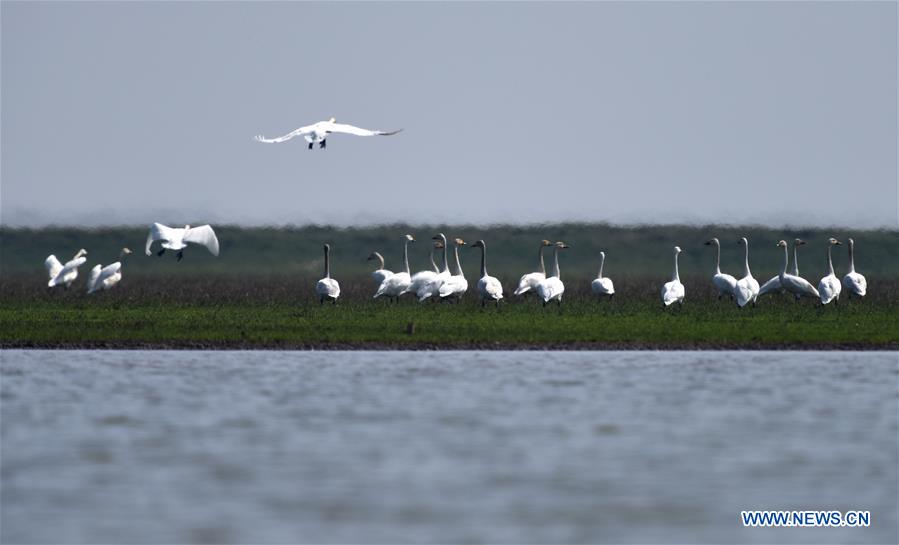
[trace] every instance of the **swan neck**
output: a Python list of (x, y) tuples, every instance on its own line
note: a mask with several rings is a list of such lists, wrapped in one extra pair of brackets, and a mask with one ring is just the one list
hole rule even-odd
[(793, 247), (793, 261), (792, 274), (795, 276), (799, 276), (798, 259), (798, 247), (794, 242)]
[(375, 254), (378, 260), (379, 264), (378, 270), (383, 270), (385, 265), (385, 262), (383, 256), (379, 253)]
[(435, 248), (432, 245), (430, 252), (430, 261), (433, 269), (435, 273), (439, 273), (440, 271), (438, 266), (436, 262), (435, 261), (435, 251), (434, 253)]
[(558, 255), (559, 253), (559, 249), (557, 246), (554, 250), (554, 261), (553, 276), (560, 278), (560, 271)]
[(410, 270), (408, 258), (408, 246), (409, 242), (410, 241), (406, 240), (404, 246), (403, 256), (405, 273), (410, 274)]
[(598, 274), (598, 278), (602, 278), (603, 272), (604, 263), (605, 259), (605, 255), (601, 255), (600, 258), (600, 262)]
[(482, 244), (480, 248), (481, 248), (481, 259), (480, 272), (482, 278), (487, 276), (486, 261), (486, 246)]
[(464, 277), (464, 274), (461, 268), (459, 256), (459, 246), (457, 245), (456, 244), (454, 248), (455, 262), (458, 275)]
[(449, 272), (448, 251), (446, 241), (444, 237), (443, 258), (444, 268), (444, 272)]
[(324, 250), (324, 255), (325, 263), (324, 268), (325, 278), (330, 279), (330, 255), (329, 248), (326, 247)]
[(786, 245), (783, 246), (784, 250), (784, 263), (782, 271), (780, 275), (781, 280), (787, 273), (787, 269), (789, 260), (789, 254)]
[(673, 275), (672, 280), (679, 281), (678, 259), (679, 253), (675, 253), (674, 258), (674, 264)]
[(832, 249), (833, 245), (829, 244), (827, 250), (827, 269), (828, 275), (834, 275), (834, 270), (833, 268), (831, 255), (832, 253)]
[(545, 276), (544, 252), (545, 246), (541, 245), (538, 251), (538, 272)]
[(850, 242), (848, 246), (849, 258), (850, 263), (849, 264), (849, 273), (855, 273), (854, 260), (854, 243)]
[(750, 268), (749, 263), (749, 252), (748, 241), (745, 245), (744, 262), (744, 277), (748, 277), (751, 276)]
[(716, 274), (720, 274), (721, 273), (720, 266), (720, 243), (715, 242), (716, 250)]

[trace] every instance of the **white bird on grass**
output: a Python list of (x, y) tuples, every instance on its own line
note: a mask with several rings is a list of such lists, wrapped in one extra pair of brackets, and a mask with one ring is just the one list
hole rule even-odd
[(866, 278), (862, 274), (855, 272), (854, 259), (854, 242), (852, 238), (848, 238), (849, 265), (849, 271), (842, 279), (843, 286), (847, 289), (847, 297), (851, 298), (853, 294), (859, 297), (865, 297), (867, 286)]
[(843, 243), (832, 237), (828, 239), (827, 253), (827, 275), (822, 278), (819, 282), (818, 289), (822, 305), (828, 304), (832, 301), (838, 302), (842, 287), (840, 282), (835, 274), (832, 263), (832, 247), (835, 245), (841, 245)]
[(603, 270), (605, 259), (605, 252), (600, 250), (600, 262), (598, 276), (591, 283), (592, 292), (601, 300), (603, 295), (607, 295), (610, 300), (614, 296), (615, 292), (613, 283), (611, 279), (607, 277), (603, 277)]
[(87, 250), (81, 248), (74, 256), (74, 257), (63, 265), (53, 254), (49, 255), (45, 260), (44, 264), (49, 276), (48, 287), (51, 288), (62, 284), (67, 290), (77, 278), (78, 274), (78, 268), (86, 262), (86, 258)]
[(682, 305), (685, 295), (685, 289), (679, 278), (678, 261), (678, 255), (682, 251), (680, 247), (674, 246), (674, 267), (672, 280), (664, 284), (661, 291), (661, 295), (664, 306), (668, 306), (676, 302)]
[(461, 297), (466, 293), (468, 287), (468, 283), (460, 264), (459, 253), (459, 248), (467, 244), (460, 237), (454, 240), (454, 252), (456, 269), (456, 273), (443, 281), (437, 290), (442, 301), (443, 300), (458, 302)]
[(439, 296), (439, 290), (444, 281), (450, 278), (452, 275), (449, 269), (447, 245), (447, 239), (443, 233), (439, 233), (431, 239), (440, 242), (440, 246), (443, 250), (443, 262), (444, 268), (416, 292), (419, 302), (436, 295)]
[(315, 290), (320, 299), (320, 304), (323, 304), (326, 299), (330, 300), (335, 305), (340, 293), (340, 289), (339, 284), (336, 279), (332, 279), (330, 275), (330, 244), (323, 244), (324, 256), (324, 278), (320, 279), (315, 286)]
[(488, 275), (486, 265), (486, 246), (484, 240), (478, 240), (472, 246), (472, 248), (477, 247), (481, 249), (481, 260), (480, 277), (477, 285), (482, 307), (489, 301), (493, 301), (498, 306), (499, 300), (503, 298), (503, 290), (501, 282), (496, 278)]
[(708, 245), (714, 245), (716, 248), (716, 266), (715, 273), (712, 278), (713, 284), (718, 291), (718, 297), (719, 301), (724, 296), (734, 297), (734, 291), (736, 287), (737, 281), (732, 275), (720, 272), (720, 243), (717, 238), (713, 238), (703, 244)]
[(758, 281), (751, 274), (749, 263), (749, 254), (748, 241), (746, 237), (743, 237), (736, 242), (743, 245), (745, 249), (744, 260), (744, 275), (741, 279), (737, 281), (734, 291), (735, 298), (739, 307), (743, 307), (747, 304), (751, 302), (755, 305), (760, 288)]
[[(776, 275), (760, 286), (759, 293), (759, 297), (766, 294), (778, 292), (782, 293), (785, 291), (780, 282), (780, 275)], [(793, 244), (793, 260), (792, 275), (799, 277), (798, 256), (798, 246), (804, 245), (807, 243), (799, 238), (795, 238)], [(800, 297), (799, 295), (795, 295), (796, 299)]]
[(404, 237), (404, 245), (403, 256), (404, 270), (393, 274), (385, 279), (379, 287), (374, 297), (375, 298), (385, 295), (389, 298), (398, 301), (400, 296), (408, 291), (411, 285), (411, 280), (409, 263), (408, 258), (408, 244), (415, 241), (412, 235), (406, 234)]
[(105, 267), (99, 264), (92, 269), (87, 283), (87, 293), (90, 294), (99, 291), (111, 289), (121, 281), (122, 277), (122, 268), (125, 257), (133, 252), (127, 246), (121, 250), (119, 257), (119, 261), (113, 263)]
[(803, 296), (819, 298), (819, 293), (811, 283), (797, 275), (788, 274), (787, 270), (789, 259), (788, 246), (785, 240), (780, 240), (776, 246), (784, 248), (784, 263), (782, 271), (779, 277), (782, 288), (798, 297)]
[(183, 256), (183, 249), (190, 243), (206, 247), (212, 255), (219, 256), (219, 242), (211, 226), (205, 225), (194, 227), (187, 225), (183, 228), (172, 228), (159, 223), (154, 223), (151, 227), (146, 242), (145, 251), (147, 256), (151, 255), (151, 246), (156, 241), (161, 241), (161, 250), (157, 252), (157, 256), (162, 256), (167, 249), (177, 251), (177, 261), (181, 260)]
[(542, 300), (544, 308), (549, 301), (556, 301), (560, 307), (561, 301), (565, 288), (560, 276), (560, 271), (558, 255), (560, 249), (566, 249), (570, 247), (563, 242), (559, 241), (554, 244), (553, 258), (554, 256), (554, 263), (553, 274), (538, 283), (535, 290), (538, 295)]
[(395, 135), (404, 129), (389, 131), (370, 130), (346, 124), (336, 123), (336, 119), (333, 117), (326, 121), (322, 121), (309, 125), (301, 127), (289, 133), (282, 136), (270, 139), (260, 135), (253, 137), (257, 142), (268, 143), (279, 143), (287, 141), (298, 136), (302, 136), (308, 144), (308, 149), (312, 150), (315, 143), (318, 143), (320, 150), (326, 148), (326, 141), (329, 135), (333, 133), (341, 133), (359, 136), (386, 136)]
[(552, 242), (548, 240), (542, 240), (538, 252), (537, 271), (522, 275), (519, 281), (517, 289), (514, 291), (514, 295), (522, 295), (535, 290), (537, 284), (546, 278), (543, 252), (545, 247), (552, 246)]
[(433, 270), (425, 270), (415, 273), (411, 278), (411, 283), (408, 292), (412, 293), (420, 298), (427, 288), (436, 278), (440, 271), (434, 259), (434, 250), (443, 248), (443, 244), (439, 240), (433, 242), (430, 252), (430, 262)]
[(372, 252), (367, 259), (368, 261), (377, 260), (379, 264), (377, 269), (372, 272), (371, 275), (377, 290), (386, 279), (394, 275), (393, 272), (384, 268), (384, 257), (378, 252)]

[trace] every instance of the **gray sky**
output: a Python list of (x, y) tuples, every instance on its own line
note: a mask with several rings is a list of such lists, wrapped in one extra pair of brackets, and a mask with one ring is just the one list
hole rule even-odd
[[(897, 3), (458, 3), (24, 3), (2, 2), (2, 223), (13, 225), (230, 222), (245, 224), (415, 222), (551, 222), (570, 219), (619, 223), (708, 222), (896, 227), (897, 211)], [(253, 135), (277, 136), (327, 117), (369, 128), (406, 130), (395, 137), (332, 136), (326, 150), (307, 151), (302, 139), (276, 145), (252, 142)]]

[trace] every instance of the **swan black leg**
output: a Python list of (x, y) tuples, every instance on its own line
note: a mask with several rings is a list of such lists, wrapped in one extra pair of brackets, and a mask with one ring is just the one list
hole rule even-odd
[(157, 256), (161, 258), (165, 251), (165, 248), (162, 249), (156, 253)]
[(183, 252), (181, 251), (180, 250), (177, 254), (177, 261), (179, 262), (182, 260), (183, 256)]
[(313, 148), (313, 142), (309, 142), (308, 145), (308, 150), (312, 150)]
[(326, 140), (323, 139), (319, 144), (319, 148), (321, 149), (325, 149), (326, 147)]

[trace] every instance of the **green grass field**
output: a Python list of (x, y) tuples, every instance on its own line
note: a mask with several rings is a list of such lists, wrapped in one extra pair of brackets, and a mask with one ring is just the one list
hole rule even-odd
[(186, 276), (165, 284), (146, 277), (126, 278), (118, 289), (91, 297), (77, 290), (50, 292), (23, 277), (0, 281), (0, 347), (309, 348), (751, 348), (820, 348), (897, 349), (899, 343), (899, 281), (872, 285), (868, 298), (822, 307), (810, 299), (796, 303), (786, 296), (775, 295), (762, 299), (756, 308), (738, 309), (731, 301), (718, 301), (706, 278), (686, 277), (687, 299), (683, 307), (663, 309), (658, 298), (658, 282), (651, 280), (619, 281), (615, 300), (596, 302), (588, 292), (588, 278), (566, 280), (568, 288), (562, 306), (542, 307), (535, 299), (510, 298), (498, 308), (480, 308), (473, 286), (460, 304), (420, 304), (410, 298), (395, 304), (369, 298), (374, 289), (364, 277), (342, 282), (343, 290), (339, 304), (320, 306), (312, 294), (313, 278), (283, 277)]

